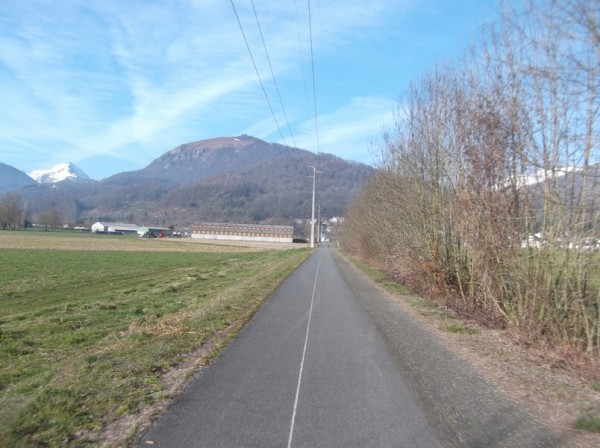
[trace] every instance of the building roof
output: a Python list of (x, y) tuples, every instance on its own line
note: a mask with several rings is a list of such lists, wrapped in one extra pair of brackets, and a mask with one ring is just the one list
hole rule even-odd
[(110, 222), (98, 222), (94, 224), (100, 224), (104, 226), (105, 227), (109, 227), (114, 229), (129, 230), (136, 230), (140, 227), (135, 224), (128, 223)]
[(201, 227), (217, 227), (224, 228), (249, 229), (263, 228), (266, 229), (278, 229), (282, 230), (292, 228), (293, 230), (293, 226), (270, 225), (262, 224), (249, 224), (227, 223), (219, 223), (201, 222), (193, 225), (192, 228)]
[(259, 224), (248, 224), (226, 223), (207, 223), (197, 223), (191, 227), (192, 232), (203, 232), (216, 233), (229, 232), (261, 234), (266, 234), (293, 235), (293, 226), (279, 226)]

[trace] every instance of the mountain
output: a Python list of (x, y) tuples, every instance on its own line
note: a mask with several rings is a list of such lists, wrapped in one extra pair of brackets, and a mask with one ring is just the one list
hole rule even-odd
[(29, 176), (38, 182), (43, 184), (47, 183), (54, 184), (67, 181), (72, 182), (93, 182), (85, 172), (70, 162), (56, 165), (48, 170), (35, 170), (30, 172)]
[(29, 185), (35, 185), (36, 181), (21, 171), (9, 165), (0, 162), (0, 193), (2, 193), (13, 190), (18, 190)]
[(310, 219), (312, 194), (312, 166), (318, 167), (316, 204), (323, 217), (341, 216), (353, 198), (373, 174), (374, 168), (364, 164), (346, 161), (333, 155), (322, 153), (318, 155), (308, 151), (268, 142), (249, 136), (243, 135), (236, 137), (224, 137), (183, 144), (165, 153), (141, 170), (121, 173), (97, 182), (84, 184), (69, 182), (25, 188), (20, 191), (21, 199), (27, 203), (33, 219), (50, 209), (57, 209), (65, 221), (73, 222), (82, 221), (93, 222), (100, 219), (133, 222), (140, 225), (174, 225), (181, 229), (199, 221), (226, 221), (244, 223), (268, 223), (289, 225), (297, 219)]
[[(580, 167), (559, 167), (552, 170), (539, 169), (530, 174), (524, 174), (517, 177), (516, 184), (519, 187), (531, 187), (538, 184), (542, 184), (546, 181), (563, 177), (571, 173), (576, 173), (580, 172), (584, 169)], [(511, 185), (513, 182), (507, 182), (506, 185)]]
[(266, 143), (262, 140), (245, 135), (229, 138), (218, 138), (190, 143), (178, 146), (152, 162), (144, 171), (145, 173), (162, 177), (176, 179), (183, 183), (191, 182), (228, 173), (244, 171), (262, 165), (266, 162), (273, 160), (290, 151), (298, 153), (297, 149), (288, 148), (282, 145)]

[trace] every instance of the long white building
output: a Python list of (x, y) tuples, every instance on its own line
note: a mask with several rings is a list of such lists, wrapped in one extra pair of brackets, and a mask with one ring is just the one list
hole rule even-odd
[(196, 239), (219, 240), (271, 242), (289, 243), (293, 242), (293, 226), (280, 226), (253, 224), (213, 223), (198, 223), (191, 228), (191, 237)]

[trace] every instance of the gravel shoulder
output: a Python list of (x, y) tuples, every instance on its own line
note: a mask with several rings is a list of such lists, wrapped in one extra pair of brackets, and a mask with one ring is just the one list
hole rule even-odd
[(600, 446), (600, 434), (574, 429), (573, 422), (583, 411), (600, 410), (600, 393), (593, 391), (575, 372), (567, 370), (560, 362), (550, 363), (534, 353), (516, 346), (504, 331), (484, 329), (467, 324), (474, 331), (465, 333), (447, 331), (448, 325), (458, 322), (446, 312), (420, 306), (421, 300), (415, 296), (397, 294), (384, 290), (335, 250), (334, 258), (345, 278), (379, 326), (389, 343), (398, 355), (401, 365), (412, 382), (415, 395), (421, 400), (430, 421), (445, 438), (448, 446), (559, 446), (588, 448)]

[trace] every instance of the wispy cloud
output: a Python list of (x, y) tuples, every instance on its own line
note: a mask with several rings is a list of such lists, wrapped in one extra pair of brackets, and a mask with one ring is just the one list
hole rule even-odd
[[(132, 160), (143, 158), (148, 162), (170, 148), (163, 145), (251, 130), (260, 137), (280, 140), (267, 107), (236, 20), (229, 3), (215, 0), (141, 1), (77, 1), (48, 3), (41, 0), (25, 2), (8, 1), (0, 3), (0, 91), (4, 106), (0, 110), (0, 154), (16, 161), (15, 152), (25, 153), (18, 164), (26, 169), (104, 154)], [(309, 30), (305, 3), (271, 0), (255, 4), (273, 68), (295, 133), (297, 146), (315, 150), (311, 121)], [(326, 58), (341, 45), (356, 40), (385, 20), (385, 11), (398, 6), (391, 0), (374, 2), (366, 7), (363, 0), (333, 1), (314, 3), (312, 30), (316, 57)], [(385, 98), (352, 97), (351, 93), (346, 104), (325, 112), (319, 119), (321, 150), (349, 157), (360, 157), (364, 141), (380, 129), (390, 106)], [(240, 20), (280, 122), (284, 126), (250, 1), (236, 0)]]
[(344, 158), (370, 163), (369, 146), (374, 143), (374, 136), (380, 135), (384, 127), (393, 120), (395, 102), (391, 99), (372, 97), (354, 97), (351, 102), (337, 109), (332, 113), (318, 116), (317, 120), (319, 140), (319, 148), (317, 148), (315, 123), (314, 119), (308, 120), (300, 125), (297, 140), (300, 146), (314, 151), (318, 149), (322, 152), (332, 153)]

